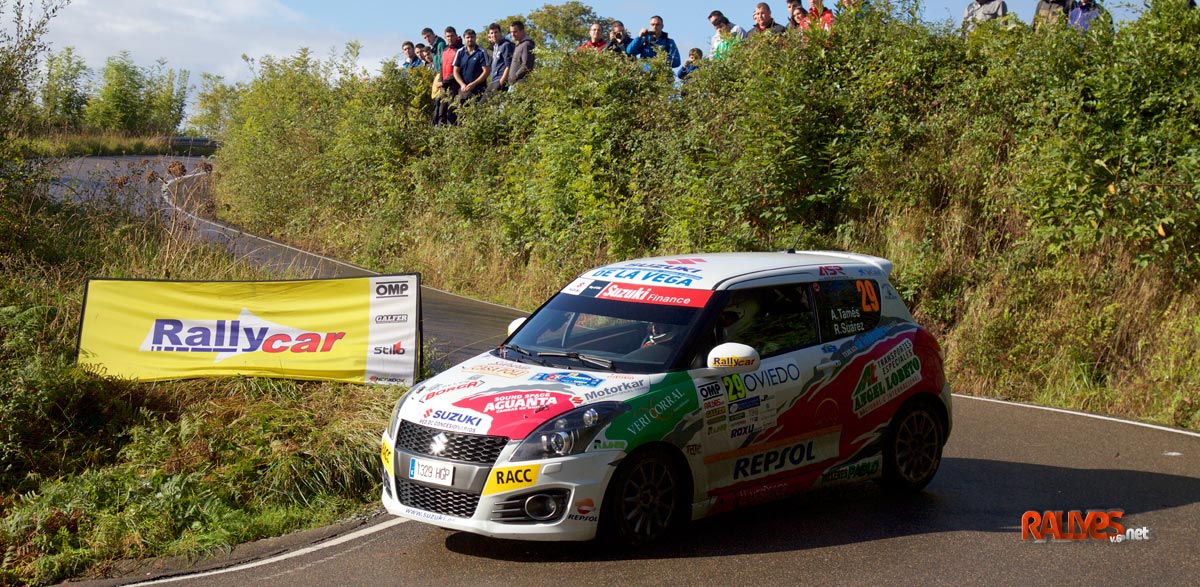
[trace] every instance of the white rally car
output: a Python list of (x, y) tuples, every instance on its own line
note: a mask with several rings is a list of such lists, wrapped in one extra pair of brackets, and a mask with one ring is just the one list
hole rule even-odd
[(588, 540), (600, 534), (617, 543), (648, 542), (692, 519), (834, 483), (875, 478), (891, 489), (914, 491), (923, 488), (936, 473), (951, 426), (951, 398), (937, 341), (916, 323), (887, 278), (893, 266), (887, 259), (839, 252), (701, 254), (620, 262), (588, 271), (551, 298), (529, 318), (515, 321), (504, 344), (414, 386), (398, 403), (382, 438), (383, 502), (389, 513), (453, 529), (497, 537), (536, 540)]

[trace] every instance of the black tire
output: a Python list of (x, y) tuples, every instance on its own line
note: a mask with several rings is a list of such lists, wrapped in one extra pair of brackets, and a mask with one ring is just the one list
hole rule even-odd
[(945, 436), (945, 428), (940, 416), (928, 400), (918, 399), (907, 402), (894, 416), (884, 438), (882, 486), (898, 493), (915, 493), (924, 488), (934, 477), (940, 465)]
[(686, 473), (664, 449), (651, 448), (633, 453), (621, 462), (607, 488), (602, 507), (599, 533), (601, 540), (610, 546), (620, 547), (635, 546), (651, 543), (679, 529), (688, 518), (685, 514), (689, 505)]

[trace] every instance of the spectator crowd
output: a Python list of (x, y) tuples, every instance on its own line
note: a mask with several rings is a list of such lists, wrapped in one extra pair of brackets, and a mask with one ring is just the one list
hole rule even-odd
[[(480, 100), (498, 92), (506, 91), (522, 80), (534, 67), (534, 41), (528, 36), (524, 22), (517, 20), (509, 25), (507, 38), (498, 23), (489, 24), (486, 31), (490, 51), (479, 46), (476, 31), (466, 28), (460, 36), (454, 26), (446, 26), (441, 37), (428, 27), (420, 32), (424, 43), (403, 42), (401, 67), (406, 68), (430, 68), (435, 72), (431, 93), (434, 102), (433, 125), (455, 124), (455, 104)], [(758, 2), (752, 16), (754, 24), (748, 30), (735, 24), (720, 10), (709, 12), (708, 19), (714, 30), (707, 59), (720, 60), (727, 56), (739, 42), (760, 35), (804, 34), (819, 29), (832, 34), (838, 18), (854, 17), (869, 9), (869, 0), (837, 0), (836, 12), (824, 6), (825, 0), (810, 0), (807, 9), (801, 0), (786, 0), (786, 24), (777, 23), (768, 2)], [(705, 56), (700, 48), (691, 48), (682, 67), (679, 48), (665, 30), (663, 18), (655, 14), (635, 37), (630, 36), (622, 21), (612, 21), (606, 34), (604, 25), (598, 22), (590, 25), (587, 38), (576, 50), (609, 52), (635, 59), (651, 59), (663, 53), (671, 68), (678, 68), (677, 77), (684, 81), (701, 66)], [(1039, 0), (1031, 25), (1035, 29), (1064, 20), (1071, 28), (1086, 31), (1099, 22), (1112, 23), (1107, 13), (1096, 0)], [(962, 33), (967, 36), (982, 22), (994, 20), (1016, 20), (1003, 0), (969, 0), (962, 19)], [(1196, 7), (1196, 0), (1187, 0), (1191, 7)]]

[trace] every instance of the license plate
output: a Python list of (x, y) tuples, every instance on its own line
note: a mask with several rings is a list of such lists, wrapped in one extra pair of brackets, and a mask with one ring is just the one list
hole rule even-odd
[(412, 458), (410, 459), (409, 474), (410, 479), (417, 480), (440, 485), (451, 486), (454, 480), (454, 466), (443, 462)]
[(385, 468), (390, 475), (394, 475), (393, 468), (393, 450), (386, 441), (381, 441), (381, 460)]

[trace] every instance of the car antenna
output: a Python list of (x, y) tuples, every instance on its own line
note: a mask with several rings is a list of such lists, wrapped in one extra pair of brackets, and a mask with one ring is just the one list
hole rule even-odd
[(793, 243), (791, 247), (786, 250), (786, 253), (791, 254), (795, 254), (796, 250), (795, 248), (800, 240), (801, 234), (797, 234), (796, 238)]

